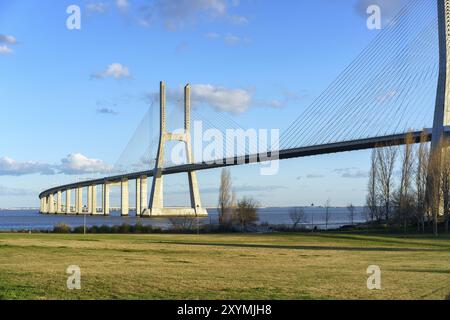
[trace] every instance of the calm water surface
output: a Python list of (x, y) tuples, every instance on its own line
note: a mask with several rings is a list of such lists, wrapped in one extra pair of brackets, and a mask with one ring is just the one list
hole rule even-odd
[[(0, 231), (35, 230), (51, 230), (57, 223), (64, 223), (73, 228), (84, 224), (84, 216), (46, 215), (42, 215), (36, 210), (0, 210)], [(170, 223), (167, 219), (161, 218), (137, 218), (134, 212), (131, 212), (129, 217), (121, 217), (119, 212), (112, 212), (111, 216), (106, 217), (100, 216), (86, 216), (86, 226), (97, 226), (106, 225), (111, 226), (125, 224), (133, 225), (139, 223), (146, 225), (150, 225), (166, 229), (170, 227)], [(268, 223), (272, 225), (291, 225), (292, 222), (289, 216), (289, 212), (292, 208), (258, 208), (259, 223)], [(309, 228), (315, 227), (320, 228), (325, 228), (325, 210), (322, 208), (310, 207), (304, 209), (306, 216), (304, 225)], [(350, 224), (350, 218), (347, 208), (330, 208), (331, 216), (328, 226), (335, 227), (339, 227), (345, 225)], [(208, 209), (209, 217), (200, 219), (203, 224), (218, 224), (218, 215), (216, 209)], [(367, 221), (363, 212), (363, 208), (357, 207), (354, 219), (354, 223)]]

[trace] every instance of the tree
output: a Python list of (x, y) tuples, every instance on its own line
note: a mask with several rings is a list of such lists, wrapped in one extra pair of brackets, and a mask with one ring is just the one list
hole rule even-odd
[(196, 228), (196, 221), (195, 217), (189, 216), (186, 216), (182, 217), (171, 217), (168, 219), (171, 225), (171, 229), (178, 232), (195, 230), (194, 229), (195, 226)]
[(331, 218), (331, 213), (330, 209), (331, 201), (329, 198), (325, 203), (324, 205), (325, 211), (325, 218), (326, 230), (328, 230), (328, 225)]
[(397, 152), (397, 148), (392, 146), (386, 146), (388, 147), (378, 148), (377, 151), (377, 176), (379, 184), (378, 188), (379, 194), (380, 199), (383, 210), (385, 220), (388, 222), (390, 217), (391, 209), (392, 198), (393, 184), (393, 174), (396, 160)]
[(349, 216), (351, 223), (352, 227), (354, 224), (354, 220), (356, 208), (355, 207), (351, 202), (347, 207), (348, 213), (349, 211)]
[(427, 177), (428, 173), (429, 153), (428, 143), (427, 139), (426, 132), (422, 132), (420, 139), (419, 147), (417, 148), (416, 155), (415, 183), (415, 208), (414, 213), (417, 224), (418, 230), (422, 230), (424, 232), (425, 226), (426, 204), (426, 197)]
[(427, 206), (429, 211), (431, 211), (431, 219), (433, 223), (433, 232), (435, 236), (438, 236), (438, 216), (440, 208), (441, 192), (441, 183), (442, 149), (442, 139), (437, 146), (433, 146), (430, 152), (428, 166), (427, 186), (426, 199)]
[(413, 145), (414, 141), (413, 137), (411, 133), (407, 133), (405, 137), (405, 144), (403, 148), (402, 163), (401, 172), (401, 176), (398, 194), (398, 210), (399, 217), (402, 222), (404, 227), (404, 231), (406, 232), (408, 223), (412, 208), (412, 194), (411, 185), (413, 170), (414, 163), (413, 152)]
[(218, 205), (219, 209), (219, 222), (220, 226), (226, 228), (230, 226), (232, 222), (232, 217), (233, 197), (235, 196), (232, 190), (232, 186), (231, 177), (230, 171), (227, 169), (223, 169), (221, 173), (221, 178), (219, 194), (219, 201)]
[(370, 218), (370, 219), (373, 224), (375, 217), (379, 223), (380, 220), (379, 207), (377, 189), (377, 176), (378, 178), (377, 169), (377, 149), (373, 149), (371, 157), (371, 166), (369, 176), (368, 189), (368, 193), (366, 199), (366, 205)]
[(257, 206), (256, 202), (251, 198), (247, 198), (245, 197), (237, 203), (237, 207), (234, 211), (234, 215), (235, 221), (241, 226), (241, 231), (245, 231), (249, 225), (254, 223), (259, 220), (257, 213)]
[(303, 209), (298, 207), (294, 208), (292, 208), (289, 213), (290, 218), (293, 224), (293, 227), (295, 230), (300, 223), (305, 221), (305, 213)]
[(441, 191), (443, 198), (443, 205), (445, 224), (445, 231), (447, 234), (449, 230), (450, 200), (450, 144), (446, 139), (442, 146), (442, 151), (441, 174)]

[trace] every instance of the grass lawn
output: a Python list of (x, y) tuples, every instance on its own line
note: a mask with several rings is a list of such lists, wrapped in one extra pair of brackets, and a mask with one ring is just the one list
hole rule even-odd
[[(340, 234), (321, 234), (210, 235), (112, 235), (0, 234), (0, 299), (448, 299), (450, 295), (450, 236), (435, 239), (431, 237), (411, 236)], [(369, 265), (379, 265), (382, 271), (382, 290), (371, 291), (366, 288), (367, 277), (366, 270)], [(81, 290), (69, 291), (66, 286), (67, 277), (66, 268), (70, 265), (78, 265), (81, 269)]]

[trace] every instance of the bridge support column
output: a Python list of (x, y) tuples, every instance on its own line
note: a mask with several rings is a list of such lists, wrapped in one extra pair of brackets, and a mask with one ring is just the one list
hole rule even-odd
[(68, 215), (72, 213), (71, 206), (71, 191), (72, 190), (68, 189), (66, 191), (66, 215)]
[(141, 213), (141, 178), (137, 178), (136, 181), (136, 195), (135, 199), (136, 205), (136, 216), (139, 217), (140, 217)]
[(88, 186), (87, 191), (87, 211), (88, 213), (92, 213), (92, 186)]
[(91, 193), (92, 191), (91, 198), (91, 212), (90, 210), (91, 215), (96, 215), (97, 213), (97, 190), (96, 185), (92, 185), (91, 188)]
[(50, 210), (50, 199), (49, 201), (50, 196), (45, 196), (47, 197), (44, 197), (45, 204), (45, 208), (43, 209), (45, 209), (44, 213), (48, 214)]
[(54, 214), (55, 212), (55, 207), (54, 194), (50, 194), (49, 197), (49, 212), (50, 214)]
[(48, 214), (49, 212), (49, 197), (47, 196), (45, 197), (44, 198), (44, 213)]
[(80, 187), (79, 186), (76, 190), (76, 197), (75, 210), (77, 215), (79, 215), (83, 214), (83, 209), (82, 192), (82, 188)]
[(61, 190), (57, 192), (57, 208), (56, 212), (57, 214), (61, 214), (63, 213), (62, 210), (62, 192)]
[(129, 194), (128, 179), (123, 179), (121, 182), (121, 215), (124, 216), (128, 216), (129, 214)]
[(42, 214), (46, 213), (46, 197), (42, 197), (41, 199), (40, 197), (40, 213)]
[(183, 134), (174, 134), (166, 131), (166, 100), (165, 85), (162, 81), (160, 84), (160, 139), (153, 179), (151, 194), (150, 198), (149, 209), (146, 209), (143, 215), (148, 216), (207, 216), (207, 212), (201, 205), (197, 179), (195, 172), (191, 172), (188, 174), (190, 194), (191, 204), (191, 208), (164, 208), (163, 193), (163, 181), (164, 151), (166, 142), (171, 141), (183, 142), (185, 144), (188, 164), (193, 163), (190, 129), (190, 86), (186, 85), (184, 90), (185, 110), (185, 126)]
[(148, 196), (148, 190), (147, 192), (148, 184), (148, 177), (146, 176), (142, 176), (140, 179), (141, 183), (140, 184), (140, 192), (141, 200), (140, 198), (141, 208), (140, 215), (142, 215), (145, 210), (147, 210), (148, 204), (147, 206)]
[(102, 196), (103, 201), (102, 205), (103, 211), (103, 215), (107, 216), (110, 215), (110, 196), (109, 185), (106, 181), (103, 185), (103, 189)]

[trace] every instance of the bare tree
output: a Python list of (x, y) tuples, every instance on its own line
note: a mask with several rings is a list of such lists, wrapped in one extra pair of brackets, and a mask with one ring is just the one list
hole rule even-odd
[(218, 205), (219, 209), (219, 223), (221, 227), (229, 227), (232, 222), (232, 217), (233, 197), (234, 195), (232, 189), (231, 175), (229, 169), (223, 169), (221, 173), (221, 178), (219, 194), (219, 201)]
[(379, 223), (380, 220), (379, 207), (377, 189), (377, 176), (378, 178), (377, 169), (377, 149), (373, 149), (371, 157), (371, 166), (369, 176), (368, 189), (368, 193), (366, 199), (366, 205), (370, 218), (370, 219), (373, 224), (375, 217)]
[(171, 217), (168, 219), (171, 225), (171, 229), (178, 232), (183, 231), (189, 231), (193, 230), (196, 226), (195, 221), (196, 223), (196, 221), (195, 217), (189, 216), (185, 216), (183, 217)]
[(349, 216), (351, 223), (352, 227), (354, 224), (354, 220), (356, 208), (355, 207), (351, 202), (347, 207), (348, 213), (349, 211)]
[(440, 208), (441, 192), (441, 180), (442, 158), (442, 140), (437, 146), (434, 146), (430, 152), (428, 166), (427, 186), (426, 199), (427, 206), (429, 211), (431, 211), (431, 218), (433, 225), (433, 232), (436, 237), (438, 234), (438, 217)]
[(401, 176), (398, 194), (398, 210), (399, 216), (403, 224), (404, 230), (406, 232), (408, 223), (412, 208), (412, 191), (411, 185), (413, 170), (414, 163), (413, 152), (413, 147), (414, 139), (411, 133), (407, 133), (405, 137), (405, 144), (403, 148), (402, 161)]
[(382, 207), (383, 207), (384, 219), (388, 222), (390, 217), (391, 211), (392, 198), (393, 184), (393, 176), (397, 153), (397, 148), (393, 146), (387, 146), (389, 147), (377, 148), (377, 172), (379, 184), (379, 195)]
[(239, 224), (241, 228), (241, 231), (246, 231), (249, 225), (254, 223), (259, 220), (257, 213), (257, 209), (258, 205), (256, 203), (253, 199), (245, 197), (237, 203), (237, 207), (234, 211), (234, 215), (235, 219)]
[(331, 210), (330, 212), (331, 200), (329, 199), (328, 198), (324, 205), (325, 211), (325, 218), (326, 230), (328, 230), (328, 225), (331, 218)]
[(449, 226), (450, 204), (450, 144), (446, 139), (442, 146), (442, 151), (441, 174), (441, 191), (443, 199), (443, 205), (445, 224), (445, 232), (448, 233)]
[(414, 212), (417, 224), (418, 230), (422, 230), (424, 233), (425, 225), (426, 203), (425, 195), (426, 193), (428, 171), (429, 153), (428, 143), (427, 139), (426, 132), (422, 132), (419, 145), (416, 152), (416, 156), (417, 162), (416, 161), (415, 180), (415, 189), (416, 195), (415, 199), (416, 203)]
[(303, 209), (298, 207), (290, 209), (289, 215), (291, 220), (293, 224), (293, 229), (296, 229), (298, 225), (299, 224), (305, 221), (305, 213)]

